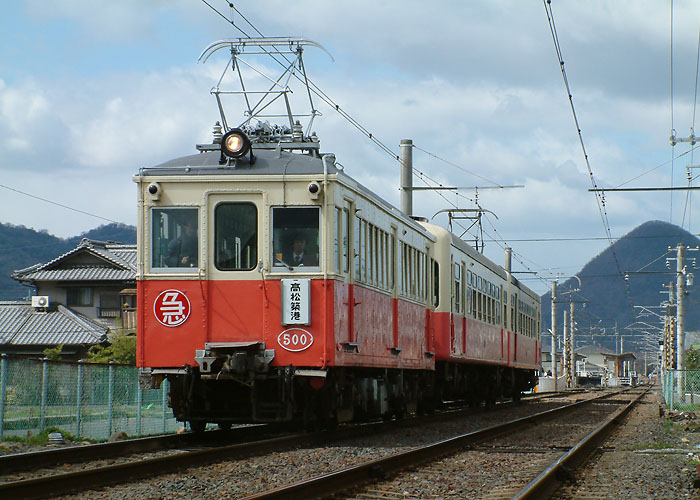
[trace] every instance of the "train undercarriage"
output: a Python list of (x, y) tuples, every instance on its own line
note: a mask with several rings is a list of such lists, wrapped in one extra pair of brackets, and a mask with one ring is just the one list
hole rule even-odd
[(429, 413), (449, 402), (460, 402), (471, 406), (490, 405), (500, 398), (519, 400), (522, 393), (534, 387), (537, 379), (535, 371), (496, 366), (448, 363), (436, 363), (436, 371), (342, 367), (330, 367), (326, 370), (306, 369), (291, 367), (270, 367), (263, 373), (224, 373), (210, 374), (202, 373), (198, 367), (188, 367), (185, 374), (167, 376), (170, 383), (169, 403), (177, 420), (189, 422), (192, 430), (203, 431), (207, 423), (216, 423), (221, 428), (229, 428), (232, 424), (257, 422), (298, 424), (307, 429), (326, 428), (344, 422), (399, 418), (407, 414)]

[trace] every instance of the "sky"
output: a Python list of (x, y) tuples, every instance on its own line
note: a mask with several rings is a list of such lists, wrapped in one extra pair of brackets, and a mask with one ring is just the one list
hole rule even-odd
[[(480, 189), (476, 202), (488, 212), (483, 221), (486, 256), (502, 265), (505, 245), (514, 248), (513, 270), (537, 293), (548, 291), (555, 276), (570, 276), (607, 247), (606, 229), (617, 239), (647, 220), (663, 220), (700, 233), (700, 201), (688, 193), (606, 192), (603, 218), (590, 179), (600, 188), (688, 186), (686, 167), (693, 164), (690, 144), (670, 145), (669, 136), (689, 137), (694, 121), (700, 18), (698, 2), (645, 0), (619, 2), (592, 0), (551, 1), (556, 30), (590, 171), (582, 151), (543, 2), (514, 0), (417, 2), (413, 0), (334, 2), (319, 0), (234, 2), (236, 13), (222, 0), (207, 1), (243, 31), (253, 32), (246, 19), (267, 36), (295, 36), (319, 42), (332, 56), (310, 46), (304, 53), (306, 70), (315, 85), (397, 155), (401, 138), (414, 140), (414, 168), (446, 186), (525, 185), (516, 189)], [(78, 0), (20, 0), (5, 4), (0, 21), (0, 221), (70, 238), (110, 221), (136, 225), (136, 190), (132, 178), (140, 169), (195, 152), (195, 143), (211, 142), (211, 128), (220, 115), (210, 91), (223, 72), (225, 60), (217, 56), (203, 64), (196, 60), (212, 41), (241, 36), (234, 26), (203, 2), (192, 0), (123, 0), (116, 2)], [(316, 100), (321, 115), (313, 122), (324, 152), (334, 152), (347, 173), (398, 207), (399, 164), (331, 108)], [(455, 192), (416, 192), (413, 212), (444, 226), (448, 221), (441, 208), (475, 208), (475, 190)], [(231, 102), (227, 114), (242, 119), (243, 102)], [(425, 185), (418, 176), (413, 185)]]

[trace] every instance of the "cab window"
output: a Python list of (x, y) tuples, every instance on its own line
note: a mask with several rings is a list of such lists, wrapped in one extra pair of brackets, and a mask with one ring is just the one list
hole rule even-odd
[(152, 249), (151, 264), (152, 268), (171, 268), (185, 270), (189, 268), (197, 268), (199, 264), (198, 208), (154, 208), (151, 213), (152, 225)]
[(255, 269), (258, 262), (258, 236), (257, 207), (251, 203), (220, 203), (215, 210), (215, 265), (219, 270), (228, 271), (242, 271)]
[(315, 207), (277, 207), (272, 209), (273, 237), (273, 266), (281, 270), (285, 268), (292, 270), (297, 268), (314, 267), (319, 267), (319, 209)]

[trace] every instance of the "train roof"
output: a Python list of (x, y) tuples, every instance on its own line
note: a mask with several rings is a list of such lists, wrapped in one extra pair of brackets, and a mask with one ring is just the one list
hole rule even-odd
[[(485, 266), (504, 280), (507, 278), (505, 269), (495, 263), (479, 252), (466, 242), (454, 234), (450, 232), (444, 227), (429, 223), (422, 224), (430, 231), (435, 233), (442, 232), (449, 235), (451, 239), (451, 244), (465, 253), (478, 262)], [(521, 282), (521, 281), (511, 275), (512, 283), (518, 286), (518, 288), (532, 297), (540, 301), (541, 299), (539, 295)]]
[[(248, 157), (241, 159), (232, 165), (220, 164), (220, 150), (207, 150), (200, 153), (172, 159), (155, 166), (141, 168), (135, 180), (140, 176), (209, 176), (213, 175), (232, 176), (273, 175), (324, 175), (324, 164), (321, 155), (313, 154), (294, 153), (285, 149), (258, 148), (254, 144), (253, 149), (255, 160), (251, 166)], [(389, 213), (393, 214), (430, 239), (434, 239), (433, 235), (414, 220), (404, 214), (397, 208), (347, 174), (335, 164), (335, 156), (330, 152), (331, 161), (326, 161), (326, 174), (334, 176), (340, 181), (370, 199)]]
[[(295, 153), (286, 150), (264, 149), (254, 149), (255, 161), (251, 164), (247, 156), (234, 161), (232, 165), (220, 164), (220, 151), (207, 151), (192, 155), (176, 158), (152, 167), (145, 167), (140, 170), (141, 175), (241, 175), (305, 175), (324, 174), (324, 166), (321, 158), (307, 154)], [(327, 174), (337, 174), (340, 170), (334, 165), (334, 161), (327, 161)]]

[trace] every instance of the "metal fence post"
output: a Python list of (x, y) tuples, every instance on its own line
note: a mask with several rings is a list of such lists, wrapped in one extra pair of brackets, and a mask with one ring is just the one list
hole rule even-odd
[(113, 416), (114, 394), (114, 362), (110, 360), (109, 367), (109, 371), (108, 394), (108, 404), (109, 408), (108, 419), (108, 437), (112, 435), (113, 421)]
[(76, 417), (77, 431), (77, 436), (82, 436), (82, 407), (83, 385), (83, 361), (79, 359), (78, 364), (77, 387)]
[(42, 360), (42, 389), (41, 398), (40, 421), (40, 432), (44, 430), (46, 426), (46, 408), (48, 392), (48, 358), (44, 357)]
[(162, 397), (162, 432), (165, 433), (166, 431), (166, 418), (167, 400), (167, 396), (169, 388), (169, 384), (167, 378), (163, 380), (161, 385)]
[(137, 377), (136, 381), (137, 391), (137, 436), (141, 437), (142, 433), (142, 412), (143, 394), (141, 386)]
[(676, 380), (675, 373), (670, 369), (667, 375), (668, 399), (669, 410), (673, 410), (674, 386), (675, 378)]
[(6, 396), (7, 374), (7, 353), (2, 353), (0, 361), (0, 439), (3, 439)]

